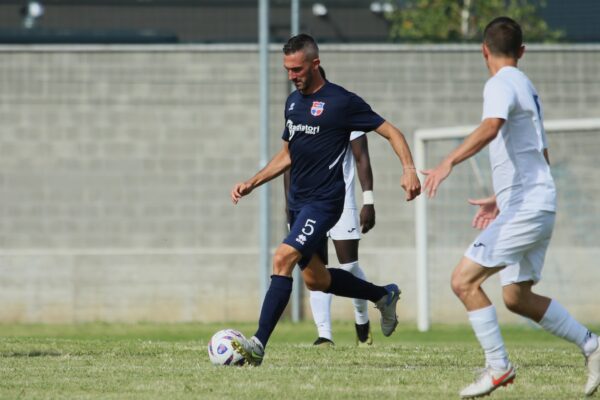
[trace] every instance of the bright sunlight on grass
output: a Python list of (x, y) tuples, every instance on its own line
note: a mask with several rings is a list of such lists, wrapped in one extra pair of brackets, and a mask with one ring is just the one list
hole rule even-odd
[[(0, 325), (0, 398), (15, 399), (69, 398), (138, 399), (311, 399), (456, 399), (458, 391), (475, 377), (474, 370), (483, 366), (483, 356), (469, 326), (434, 326), (432, 332), (419, 334), (413, 326), (401, 325), (391, 338), (384, 338), (373, 325), (375, 345), (366, 349), (354, 347), (353, 325), (349, 323), (334, 323), (336, 346), (330, 349), (315, 348), (311, 344), (316, 336), (312, 323), (295, 324), (284, 322), (278, 326), (267, 349), (265, 360), (261, 367), (215, 367), (209, 363), (206, 349), (207, 341), (215, 331), (229, 326), (251, 336), (256, 326), (246, 323), (204, 324), (157, 324), (9, 325)], [(498, 390), (491, 396), (496, 399), (581, 399), (586, 378), (583, 357), (575, 347), (531, 326), (503, 326), (503, 332), (511, 358), (518, 369), (515, 384)]]

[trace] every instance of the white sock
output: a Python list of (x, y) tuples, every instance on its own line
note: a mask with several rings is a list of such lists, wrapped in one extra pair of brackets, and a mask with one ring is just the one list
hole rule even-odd
[(495, 369), (502, 370), (508, 368), (508, 357), (500, 330), (497, 318), (496, 310), (494, 305), (489, 306), (475, 311), (468, 312), (468, 317), (472, 327), (479, 342), (485, 353), (486, 364)]
[(586, 339), (583, 346), (582, 351), (586, 357), (587, 357), (593, 353), (599, 347), (600, 343), (598, 339), (598, 336), (590, 331), (588, 331), (586, 337)]
[[(354, 307), (356, 324), (361, 325), (365, 324), (369, 322), (368, 309), (368, 301), (361, 299), (352, 299)], [(366, 277), (363, 271), (359, 265), (358, 261), (354, 262), (340, 265), (340, 269), (341, 268), (351, 273), (358, 278), (366, 281)]]
[(562, 305), (556, 301), (552, 300), (539, 324), (543, 328), (547, 331), (555, 335), (573, 343), (580, 347), (582, 351), (586, 356), (595, 350), (598, 344), (597, 336), (589, 331), (587, 328), (574, 319)]
[(332, 294), (316, 291), (310, 291), (310, 303), (313, 316), (318, 332), (319, 337), (327, 338), (332, 341), (331, 318), (330, 311), (332, 298)]

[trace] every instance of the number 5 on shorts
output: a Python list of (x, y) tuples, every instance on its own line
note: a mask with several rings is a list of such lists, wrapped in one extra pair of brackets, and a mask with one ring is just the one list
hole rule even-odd
[(309, 236), (313, 234), (314, 230), (314, 226), (313, 226), (316, 222), (316, 220), (308, 219), (307, 219), (305, 223), (305, 225), (302, 229), (302, 233), (307, 236)]

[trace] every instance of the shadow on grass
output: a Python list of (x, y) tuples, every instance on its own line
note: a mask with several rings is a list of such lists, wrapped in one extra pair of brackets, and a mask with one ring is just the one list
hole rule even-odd
[(0, 352), (0, 358), (17, 358), (24, 357), (22, 358), (29, 357), (56, 357), (64, 355), (58, 351), (36, 350), (31, 350), (29, 351), (20, 351)]

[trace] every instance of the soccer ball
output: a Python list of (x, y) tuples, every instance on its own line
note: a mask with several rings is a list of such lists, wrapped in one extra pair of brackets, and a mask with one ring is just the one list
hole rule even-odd
[(208, 344), (208, 353), (211, 363), (215, 365), (243, 365), (245, 361), (244, 357), (234, 350), (232, 344), (232, 340), (236, 337), (243, 339), (246, 339), (239, 331), (232, 329), (225, 329), (215, 333), (210, 340)]

